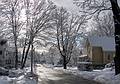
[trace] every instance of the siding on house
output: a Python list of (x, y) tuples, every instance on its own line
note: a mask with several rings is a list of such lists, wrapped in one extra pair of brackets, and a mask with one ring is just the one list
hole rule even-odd
[(101, 47), (93, 47), (92, 50), (92, 60), (93, 64), (96, 64), (98, 65), (101, 64), (99, 65), (103, 64), (103, 52)]

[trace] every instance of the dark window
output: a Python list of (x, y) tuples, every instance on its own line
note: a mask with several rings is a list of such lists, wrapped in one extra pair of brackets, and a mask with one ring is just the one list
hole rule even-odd
[(0, 55), (2, 55), (2, 51), (0, 49)]
[(110, 60), (110, 53), (108, 56), (108, 60)]
[(11, 64), (11, 60), (6, 60), (6, 64)]

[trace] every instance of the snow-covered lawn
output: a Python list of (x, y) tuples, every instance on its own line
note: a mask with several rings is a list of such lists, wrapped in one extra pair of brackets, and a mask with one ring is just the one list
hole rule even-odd
[(30, 68), (27, 68), (23, 70), (18, 69), (20, 70), (12, 70), (10, 71), (10, 75), (8, 76), (0, 76), (0, 84), (37, 84), (37, 81), (34, 79), (26, 76), (27, 73), (29, 72)]
[[(63, 69), (63, 67), (55, 67), (53, 68), (53, 65), (52, 68), (56, 70), (61, 70), (65, 72), (66, 73), (71, 73), (75, 75), (81, 76), (87, 79), (94, 80), (100, 82), (104, 84), (120, 84), (120, 74), (115, 76), (115, 70), (111, 68), (106, 68), (102, 70), (98, 70), (88, 71), (81, 71), (77, 70), (77, 67), (68, 67), (67, 70)], [(47, 67), (49, 68), (52, 66)], [(47, 64), (46, 66), (48, 66)]]

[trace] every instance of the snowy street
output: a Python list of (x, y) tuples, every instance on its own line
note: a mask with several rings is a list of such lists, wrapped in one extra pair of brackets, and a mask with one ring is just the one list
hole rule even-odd
[(50, 68), (47, 68), (42, 65), (39, 65), (37, 68), (37, 73), (39, 76), (39, 80), (38, 78), (39, 83), (37, 84), (99, 84), (101, 83), (97, 83), (93, 81), (85, 79), (84, 78), (73, 75), (74, 74), (65, 73), (62, 71), (54, 70)]

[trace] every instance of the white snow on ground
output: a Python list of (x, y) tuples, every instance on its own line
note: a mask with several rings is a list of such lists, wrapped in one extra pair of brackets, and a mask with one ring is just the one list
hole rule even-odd
[[(10, 71), (10, 75), (8, 76), (0, 76), (0, 84), (37, 84), (37, 81), (34, 79), (29, 78), (31, 77), (26, 77), (25, 74), (29, 72), (29, 70), (31, 69), (27, 68), (23, 70), (18, 69), (20, 70), (12, 70)], [(17, 76), (15, 77), (8, 77), (10, 76)], [(13, 72), (14, 72), (14, 73), (13, 74)]]
[[(94, 80), (100, 82), (104, 84), (120, 84), (120, 74), (115, 76), (115, 72), (114, 69), (110, 68), (106, 68), (102, 70), (85, 71), (81, 71), (77, 70), (77, 67), (68, 67), (68, 69), (66, 70), (62, 68), (64, 67), (54, 67), (50, 65), (50, 66), (46, 65), (46, 67), (48, 66), (48, 68), (52, 68), (52, 69), (64, 71), (66, 73), (71, 73), (75, 75), (81, 76), (87, 79)], [(18, 77), (12, 77), (4, 76), (0, 76), (0, 84), (37, 84), (36, 80), (35, 80), (31, 78), (26, 77), (25, 74), (21, 75), (20, 76), (18, 75)], [(20, 73), (25, 72), (23, 71), (19, 70), (14, 72), (18, 74), (19, 72)], [(52, 78), (50, 79), (54, 79), (55, 80), (52, 76), (49, 75), (51, 74), (43, 73), (46, 74), (48, 76), (49, 76)], [(29, 68), (24, 70), (27, 71), (24, 73), (28, 73), (30, 69)], [(44, 78), (45, 75), (44, 74), (43, 76), (41, 72), (40, 76)], [(60, 78), (56, 78), (57, 81), (57, 79), (58, 79)], [(50, 71), (51, 73), (53, 72), (51, 71)], [(42, 69), (41, 67), (40, 69)]]
[(16, 84), (37, 84), (36, 80), (34, 79), (25, 78), (24, 76), (21, 76), (17, 79)]
[[(68, 67), (67, 70), (63, 69), (63, 67), (54, 67), (55, 70), (61, 70), (65, 72), (66, 73), (71, 73), (75, 75), (81, 76), (87, 79), (94, 80), (98, 82), (100, 82), (104, 84), (120, 84), (120, 74), (115, 76), (115, 70), (112, 68), (106, 68), (102, 70), (98, 70), (88, 71), (81, 71), (77, 70), (77, 67)], [(52, 66), (50, 65), (48, 68), (49, 68)], [(53, 69), (53, 66), (52, 67)]]

